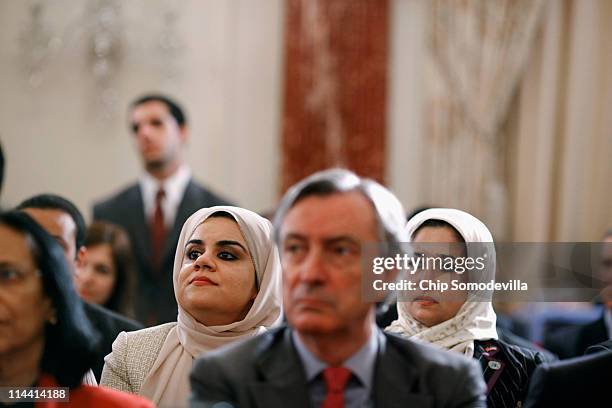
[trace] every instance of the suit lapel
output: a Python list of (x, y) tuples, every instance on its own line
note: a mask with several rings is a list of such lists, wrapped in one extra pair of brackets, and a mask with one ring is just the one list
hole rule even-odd
[(381, 407), (397, 408), (410, 406), (427, 408), (428, 407), (433, 407), (434, 403), (433, 399), (428, 396), (412, 392), (416, 385), (417, 377), (416, 369), (411, 361), (407, 361), (406, 354), (400, 353), (390, 338), (377, 329), (377, 334), (379, 337), (379, 350), (375, 369), (373, 394), (374, 406)]
[(163, 264), (167, 264), (167, 258), (169, 257), (173, 260), (175, 253), (176, 246), (184, 221), (195, 212), (198, 208), (194, 208), (198, 202), (196, 187), (192, 180), (190, 179), (185, 189), (183, 196), (176, 213), (172, 228), (168, 232), (166, 236), (162, 258)]
[(589, 346), (595, 344), (605, 341), (608, 339), (607, 329), (605, 323), (605, 319), (603, 315), (597, 320), (586, 326), (584, 331), (585, 335), (585, 344), (586, 346), (582, 352)]
[(129, 193), (129, 198), (127, 201), (131, 208), (128, 210), (133, 214), (126, 221), (130, 227), (133, 237), (143, 237), (140, 239), (133, 239), (132, 245), (137, 255), (137, 259), (147, 260), (150, 270), (150, 233), (149, 228), (144, 211), (144, 205), (142, 197), (142, 193), (139, 185), (137, 183)]
[(272, 344), (265, 345), (256, 361), (256, 365), (260, 379), (262, 380), (248, 384), (251, 396), (255, 402), (255, 406), (259, 407), (282, 406), (288, 406), (300, 408), (310, 408), (310, 397), (308, 391), (306, 379), (302, 365), (292, 343), (290, 329), (286, 328), (275, 334), (283, 337)]

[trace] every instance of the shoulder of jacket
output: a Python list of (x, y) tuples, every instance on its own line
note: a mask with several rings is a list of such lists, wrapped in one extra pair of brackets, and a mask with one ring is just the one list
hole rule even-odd
[(134, 193), (135, 189), (139, 188), (138, 182), (136, 182), (124, 187), (118, 192), (98, 201), (94, 204), (94, 208), (97, 209), (106, 208), (104, 207), (115, 205), (115, 203), (120, 203), (124, 202), (127, 197)]

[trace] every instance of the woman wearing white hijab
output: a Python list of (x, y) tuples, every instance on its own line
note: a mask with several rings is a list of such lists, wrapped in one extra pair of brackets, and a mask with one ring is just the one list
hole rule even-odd
[(184, 223), (178, 242), (173, 271), (174, 292), (178, 305), (177, 321), (133, 332), (121, 333), (114, 342), (112, 353), (106, 357), (101, 383), (110, 387), (138, 394), (150, 399), (159, 406), (186, 406), (189, 395), (189, 375), (194, 358), (201, 354), (237, 340), (258, 335), (281, 320), (281, 273), (278, 252), (274, 244), (272, 227), (269, 221), (250, 211), (238, 207), (219, 206), (198, 210)]
[[(477, 293), (469, 292), (460, 297), (456, 294), (449, 300), (426, 296), (418, 297), (410, 301), (397, 303), (398, 318), (385, 330), (419, 341), (430, 343), (442, 348), (477, 359), (481, 364), (487, 387), (487, 402), (489, 407), (513, 407), (521, 405), (528, 389), (529, 379), (536, 365), (542, 363), (544, 358), (539, 352), (506, 343), (498, 339), (496, 328), (496, 316), (492, 306), (490, 293)], [(465, 212), (454, 209), (435, 208), (422, 211), (410, 219), (406, 227), (408, 235), (414, 245), (423, 244), (454, 244), (448, 247), (450, 251), (460, 251), (464, 254), (450, 254), (457, 256), (467, 256), (474, 259), (481, 257), (485, 259), (482, 274), (478, 280), (486, 282), (495, 278), (495, 250), (492, 236), (488, 229), (480, 220)]]

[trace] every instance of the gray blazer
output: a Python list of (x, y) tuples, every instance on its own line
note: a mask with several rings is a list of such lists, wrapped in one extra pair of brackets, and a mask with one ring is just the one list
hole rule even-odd
[[(190, 402), (192, 408), (211, 407), (220, 402), (226, 402), (236, 407), (280, 407), (311, 408), (310, 399), (303, 367), (291, 339), (291, 329), (283, 327), (266, 332), (252, 339), (227, 346), (197, 359), (190, 377), (192, 390)], [(376, 334), (387, 339), (381, 339), (375, 370), (372, 400), (375, 407), (486, 407), (485, 386), (481, 371), (476, 362), (468, 358), (398, 337), (378, 330)]]
[(156, 273), (151, 262), (150, 234), (148, 222), (145, 217), (143, 200), (139, 184), (134, 184), (105, 201), (95, 204), (93, 210), (93, 220), (103, 220), (123, 227), (129, 235), (139, 273), (138, 280), (138, 290), (136, 294), (136, 314), (138, 320), (148, 326), (176, 320), (177, 308), (174, 292), (172, 278), (173, 262), (179, 235), (182, 227), (187, 218), (200, 208), (218, 205), (229, 205), (227, 201), (197, 183), (193, 179), (189, 181), (178, 209), (172, 229), (167, 235), (162, 256), (161, 271)]

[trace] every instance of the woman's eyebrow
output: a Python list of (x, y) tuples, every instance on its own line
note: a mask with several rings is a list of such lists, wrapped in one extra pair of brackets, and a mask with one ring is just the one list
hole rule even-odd
[(220, 247), (225, 246), (237, 246), (241, 248), (245, 253), (248, 253), (248, 250), (240, 243), (236, 241), (230, 240), (221, 240), (216, 242), (216, 246)]
[(204, 242), (202, 240), (198, 239), (191, 239), (185, 244), (185, 248), (191, 244), (202, 245)]

